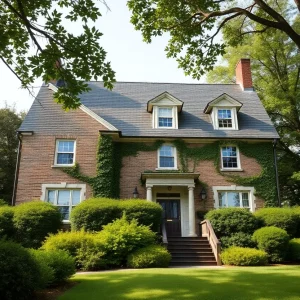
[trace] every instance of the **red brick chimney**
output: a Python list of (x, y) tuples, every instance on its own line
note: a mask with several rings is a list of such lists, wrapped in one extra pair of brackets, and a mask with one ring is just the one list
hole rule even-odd
[(250, 59), (246, 59), (242, 58), (238, 63), (236, 66), (236, 84), (238, 84), (241, 86), (242, 90), (253, 90), (252, 77), (251, 72)]

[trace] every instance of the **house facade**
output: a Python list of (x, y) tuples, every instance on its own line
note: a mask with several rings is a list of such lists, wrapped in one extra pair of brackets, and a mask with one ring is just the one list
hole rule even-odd
[(67, 224), (72, 208), (82, 201), (95, 196), (103, 196), (123, 199), (136, 197), (160, 203), (163, 208), (169, 236), (197, 236), (199, 219), (204, 212), (222, 207), (243, 207), (252, 211), (276, 202), (276, 187), (275, 164), (273, 149), (274, 143), (279, 137), (252, 86), (250, 63), (249, 59), (242, 59), (237, 66), (236, 72), (237, 84), (197, 84), (118, 82), (112, 91), (106, 90), (101, 82), (89, 82), (91, 91), (81, 96), (82, 105), (79, 109), (65, 112), (54, 102), (53, 93), (56, 89), (55, 84), (44, 85), (38, 95), (18, 132), (20, 139), (19, 159), (14, 204), (18, 204), (35, 199), (52, 203), (60, 208)]

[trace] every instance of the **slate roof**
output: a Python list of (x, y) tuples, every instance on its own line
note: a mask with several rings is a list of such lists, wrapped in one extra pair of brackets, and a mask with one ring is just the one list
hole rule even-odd
[[(271, 139), (279, 137), (257, 94), (253, 91), (242, 91), (239, 85), (233, 84), (189, 84), (167, 83), (122, 82), (115, 83), (113, 91), (105, 89), (102, 82), (89, 82), (91, 91), (82, 95), (81, 100), (84, 105), (117, 128), (124, 137), (157, 137), (162, 138), (171, 137), (202, 138), (238, 138)], [(47, 86), (43, 86), (19, 130), (24, 131), (34, 131), (52, 133), (63, 130), (66, 114), (53, 100), (53, 93)], [(179, 129), (152, 129), (152, 114), (147, 112), (147, 102), (163, 92), (167, 92), (184, 102), (183, 109), (178, 116)], [(225, 93), (244, 104), (238, 114), (239, 130), (214, 130), (209, 116), (203, 112), (208, 102)], [(49, 127), (48, 118), (55, 119)]]

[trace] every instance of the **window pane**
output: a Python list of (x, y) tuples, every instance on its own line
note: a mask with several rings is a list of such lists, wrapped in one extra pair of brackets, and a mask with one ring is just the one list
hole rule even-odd
[(160, 167), (174, 167), (174, 157), (165, 157), (161, 156), (160, 159)]
[(171, 146), (162, 146), (160, 149), (160, 156), (167, 156), (172, 157), (173, 155), (173, 147)]
[(159, 108), (159, 114), (158, 112), (159, 117), (170, 117), (168, 118), (172, 117), (172, 108)]
[(219, 202), (219, 206), (220, 208), (225, 207), (226, 207), (225, 198), (225, 192), (219, 192), (218, 195)]
[(80, 190), (73, 190), (72, 205), (76, 205), (80, 203)]
[(231, 110), (218, 110), (218, 119), (219, 127), (226, 128), (231, 128), (232, 126), (232, 119)]
[(227, 192), (227, 195), (228, 207), (240, 207), (240, 203), (239, 194), (238, 192)]
[(176, 201), (172, 201), (170, 202), (171, 208), (171, 214), (170, 218), (177, 219), (178, 219), (178, 202)]
[(69, 220), (69, 208), (68, 206), (64, 206), (60, 207), (58, 206), (59, 209), (63, 217), (63, 220)]
[(58, 152), (74, 152), (74, 141), (58, 141)]
[(58, 193), (58, 200), (57, 204), (60, 205), (69, 205), (70, 199), (70, 190), (59, 190)]
[(248, 209), (249, 205), (249, 194), (247, 193), (242, 193), (242, 205), (243, 207), (247, 207)]
[(47, 201), (52, 204), (56, 203), (55, 202), (55, 190), (48, 190)]
[(237, 152), (237, 147), (227, 146), (226, 147), (222, 147), (222, 158), (223, 168), (236, 168), (238, 167)]
[(159, 117), (159, 127), (172, 127), (172, 118), (165, 118)]
[(72, 153), (58, 153), (57, 156), (57, 164), (73, 164), (73, 160), (74, 154)]

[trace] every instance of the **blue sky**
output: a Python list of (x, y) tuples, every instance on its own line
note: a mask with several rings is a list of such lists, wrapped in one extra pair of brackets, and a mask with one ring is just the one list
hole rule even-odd
[[(186, 77), (181, 69), (178, 69), (177, 62), (173, 59), (167, 59), (164, 50), (168, 40), (168, 36), (155, 38), (151, 44), (147, 44), (143, 42), (140, 32), (135, 31), (130, 21), (130, 14), (126, 4), (126, 0), (106, 0), (111, 10), (109, 12), (103, 5), (101, 6), (102, 16), (96, 23), (96, 27), (104, 34), (99, 42), (107, 52), (107, 57), (116, 73), (116, 77), (118, 81), (135, 81), (158, 82), (172, 82), (193, 83), (198, 82), (190, 77)], [(15, 103), (17, 110), (28, 110), (33, 102), (33, 97), (29, 95), (28, 91), (20, 89), (20, 83), (1, 61), (0, 66), (0, 107), (4, 107), (5, 102), (12, 106)], [(42, 80), (36, 80), (33, 91), (36, 95), (42, 83)], [(70, 26), (66, 23), (67, 27), (71, 28), (74, 33), (80, 30), (80, 27), (73, 24)], [(204, 82), (204, 79), (200, 81)]]

